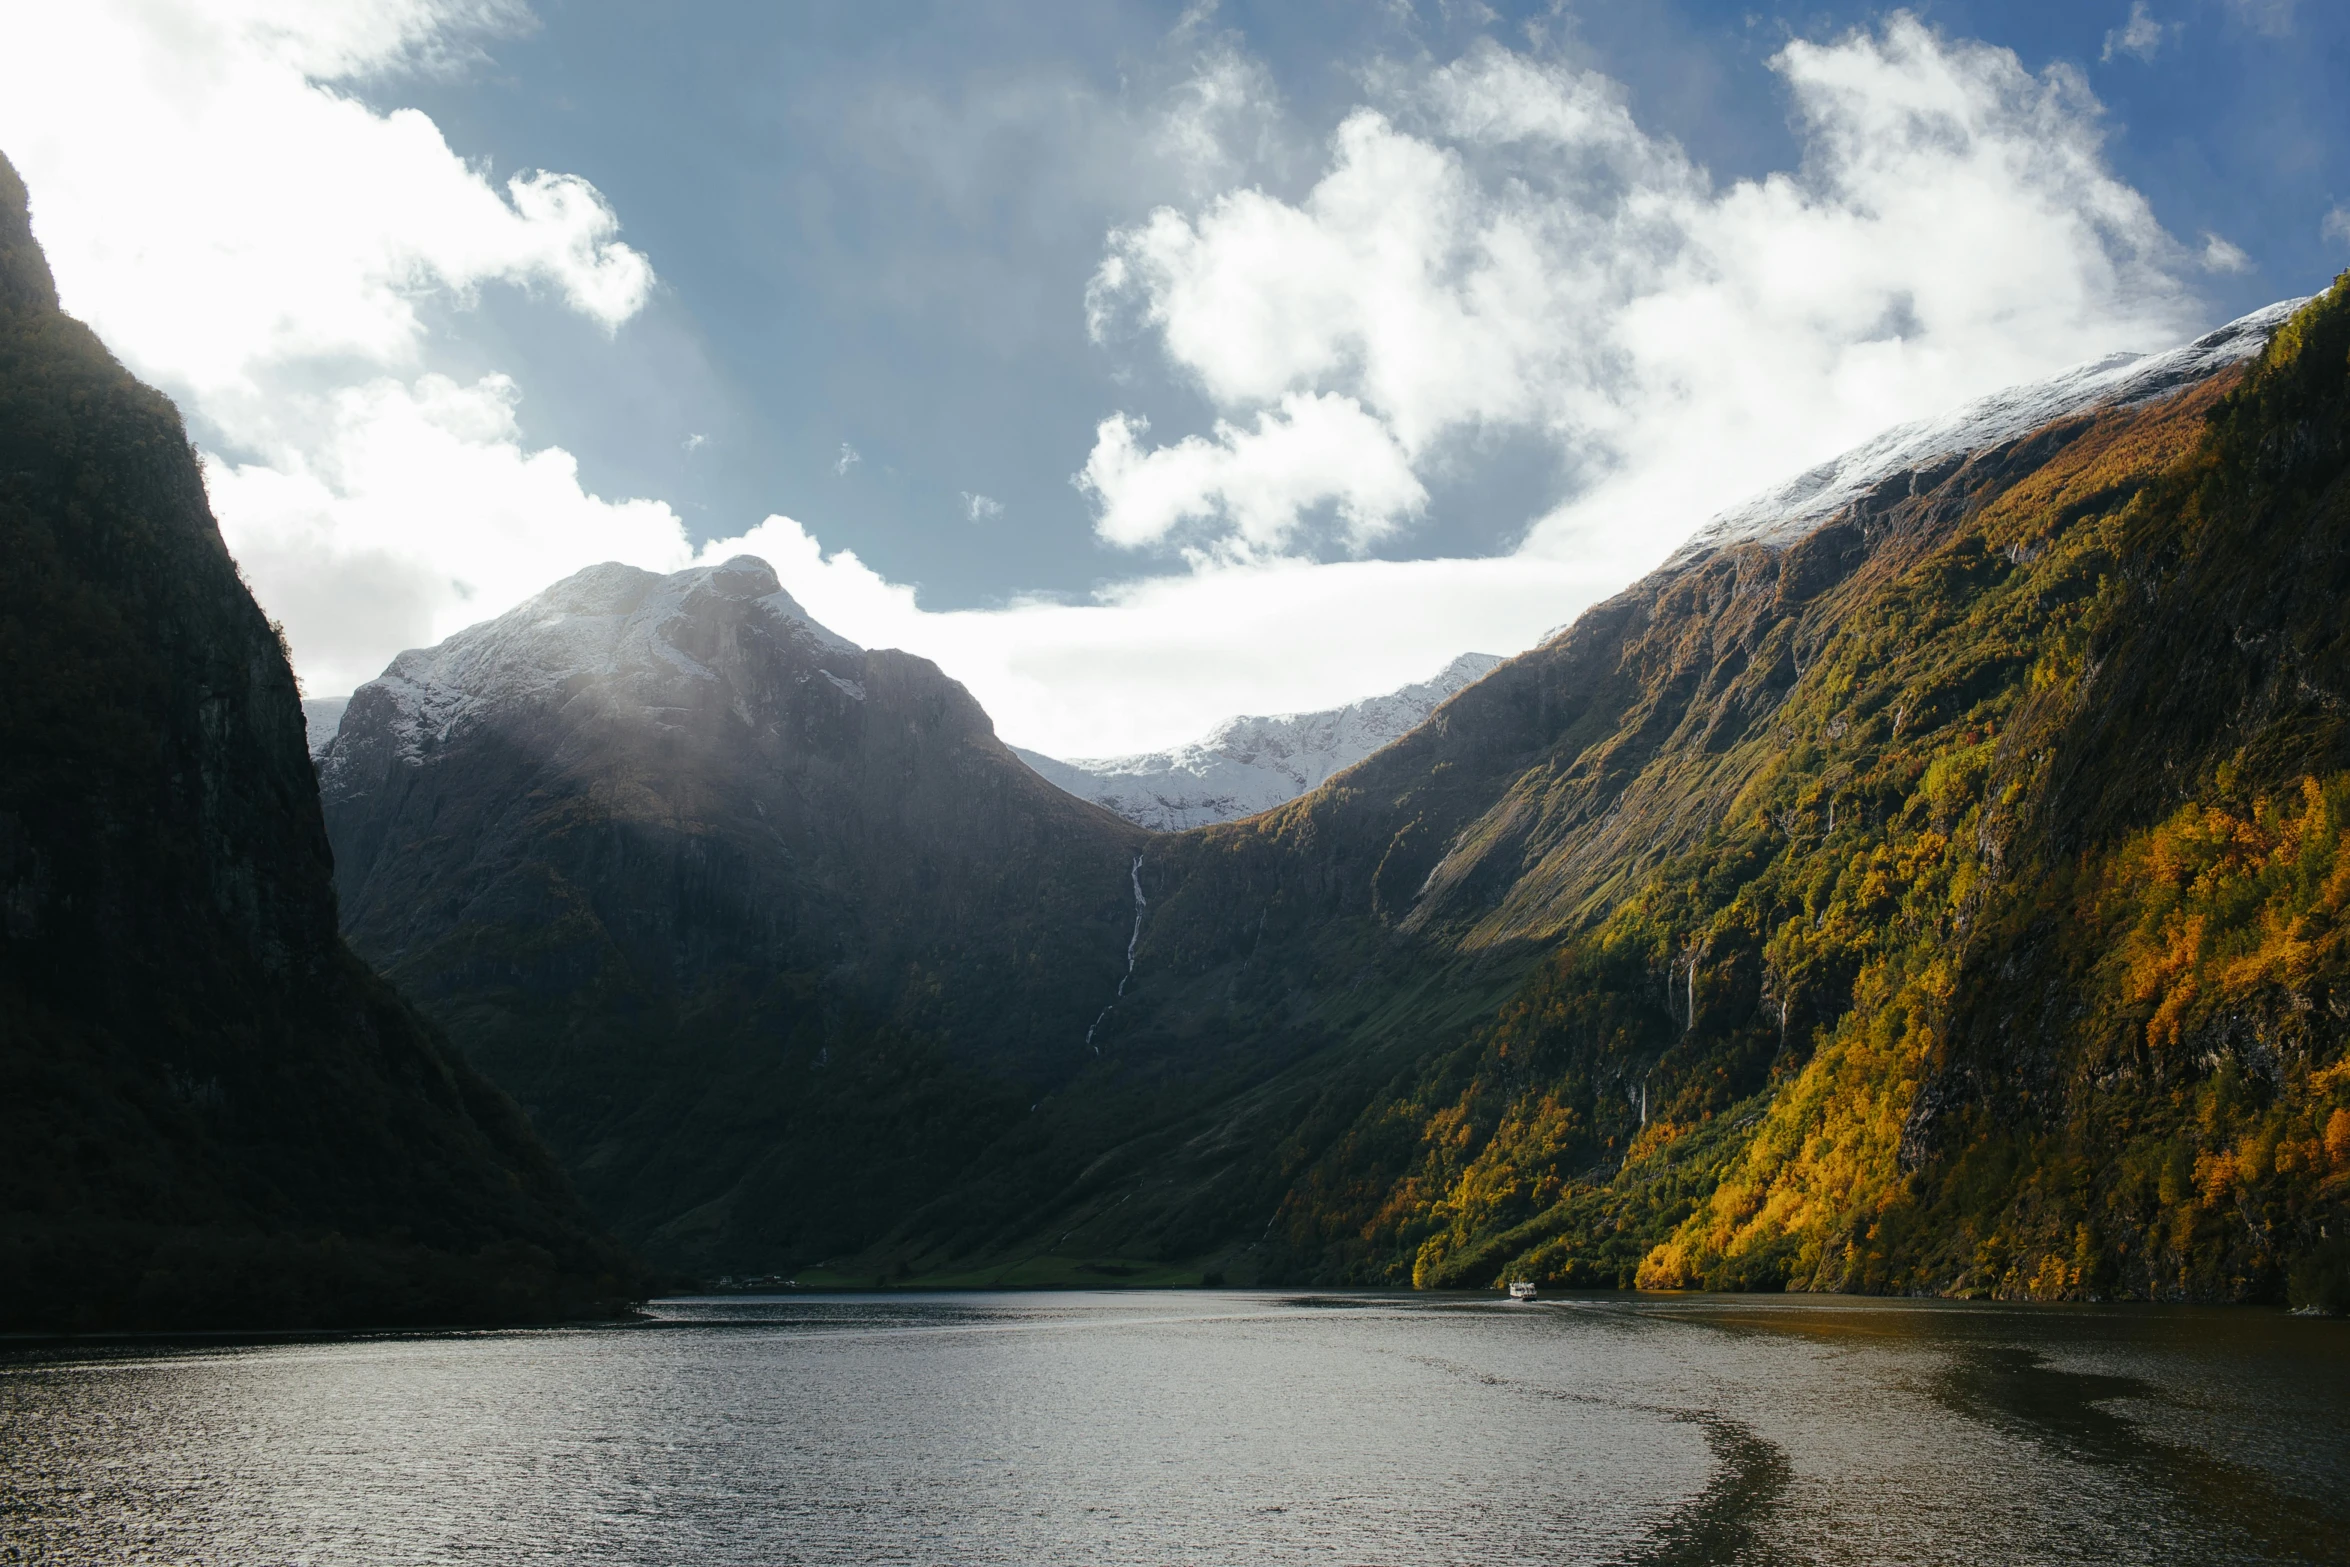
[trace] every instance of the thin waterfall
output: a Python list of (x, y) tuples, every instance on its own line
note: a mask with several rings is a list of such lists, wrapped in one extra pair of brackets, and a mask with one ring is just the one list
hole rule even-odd
[(1121, 998), (1134, 970), (1140, 930), (1148, 903), (1139, 880), (1144, 856), (1139, 850), (1134, 857), (1130, 871), (1135, 910), (1127, 951), (1127, 963), (1111, 1003), (1105, 1007), (1088, 1031), (1084, 1043), (1098, 1056), (1100, 1052), (1094, 1041), (1098, 1030)]

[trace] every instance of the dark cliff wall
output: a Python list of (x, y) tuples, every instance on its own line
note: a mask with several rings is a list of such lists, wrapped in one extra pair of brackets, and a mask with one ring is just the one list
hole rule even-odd
[(426, 1025), (346, 949), (337, 931), (330, 861), (292, 673), (277, 637), (246, 591), (211, 519), (195, 456), (171, 403), (124, 372), (86, 328), (60, 311), (15, 172), (0, 161), (0, 669), (0, 1124), (0, 1322), (12, 1327), (239, 1326), (512, 1319), (584, 1310), (631, 1287), (629, 1265), (595, 1231), (509, 1101), (447, 1053)]

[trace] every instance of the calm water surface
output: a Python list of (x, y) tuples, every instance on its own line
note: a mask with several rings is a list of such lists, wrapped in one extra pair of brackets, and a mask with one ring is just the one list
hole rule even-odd
[(1523, 1306), (1460, 1297), (1199, 1293), (674, 1300), (634, 1327), (292, 1343), (0, 1353), (0, 1562), (334, 1563), (1832, 1563), (2350, 1561), (2350, 1325), (2243, 1312), (1742, 1298), (1568, 1299)]

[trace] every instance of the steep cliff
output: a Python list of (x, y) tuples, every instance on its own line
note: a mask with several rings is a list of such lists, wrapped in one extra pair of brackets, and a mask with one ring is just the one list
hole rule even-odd
[(0, 1327), (318, 1326), (540, 1318), (603, 1308), (635, 1286), (631, 1265), (597, 1234), (511, 1102), (446, 1052), (430, 1028), (344, 947), (297, 689), (279, 640), (246, 591), (212, 521), (195, 457), (170, 402), (128, 376), (84, 326), (61, 312), (14, 170), (0, 160), (0, 666), (0, 1128)]
[[(1544, 650), (1503, 669), (1390, 754), (1241, 837), (1227, 853), (1266, 858), (1269, 834), (1354, 848), (1314, 855), (1339, 890), (1330, 912), (1366, 909), (1407, 948), (1539, 954), (1499, 1007), (1366, 1100), (1341, 1133), (1293, 1143), (1293, 1171), (1256, 1253), (1271, 1272), (1476, 1286), (1519, 1274), (1564, 1283), (1836, 1288), (2014, 1296), (2344, 1300), (2350, 1161), (2350, 903), (2344, 594), (2350, 587), (2350, 302), (2342, 285), (2282, 326), (2248, 371), (2235, 363), (2285, 316), (2274, 311), (2038, 423), (1990, 421), (1988, 442), (1913, 445), (1793, 527), (1737, 518)], [(1438, 777), (1486, 777), (1449, 799)]]

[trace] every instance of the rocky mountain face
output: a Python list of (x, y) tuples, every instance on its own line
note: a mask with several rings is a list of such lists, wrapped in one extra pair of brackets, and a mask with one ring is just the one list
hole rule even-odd
[(1137, 909), (1132, 860), (1146, 833), (1049, 785), (1014, 758), (964, 689), (909, 654), (862, 651), (811, 621), (755, 559), (663, 577), (613, 564), (585, 570), (501, 618), (399, 660), (353, 696), (318, 764), (349, 939), (459, 1038), (471, 1058), (520, 1098), (601, 1212), (656, 1258), (682, 1267), (740, 1268), (864, 1247), (1093, 1056), (1089, 1031), (1122, 982)]
[(1444, 701), (1503, 662), (1493, 655), (1469, 653), (1459, 656), (1433, 678), (1328, 710), (1313, 713), (1232, 717), (1199, 741), (1167, 751), (1110, 758), (1061, 761), (1017, 747), (1014, 753), (1052, 783), (1153, 831), (1172, 832), (1252, 815), (1292, 800), (1416, 728)]
[[(2350, 302), (2341, 286), (2152, 359), (2110, 361), (1895, 433), (1720, 519), (1655, 574), (1441, 702), (1419, 726), (1275, 810), (1157, 835), (1045, 787), (927, 664), (825, 642), (753, 563), (635, 585), (659, 611), (598, 610), (634, 652), (484, 662), (445, 647), (355, 698), (324, 767), (350, 931), (530, 1105), (600, 1209), (676, 1263), (858, 1282), (1315, 1281), (1843, 1288), (2015, 1296), (2337, 1300), (2350, 1290), (2350, 967), (2343, 593), (2350, 588)], [(478, 631), (483, 647), (561, 618), (544, 605)]]
[(0, 159), (0, 656), (11, 676), (0, 690), (0, 1326), (10, 1329), (374, 1324), (521, 1320), (603, 1309), (638, 1287), (633, 1265), (599, 1235), (511, 1102), (447, 1052), (434, 1032), (348, 950), (338, 933), (328, 848), (294, 680), (278, 637), (243, 586), (210, 515), (198, 467), (174, 408), (125, 372), (86, 328), (61, 312), (14, 170)]

